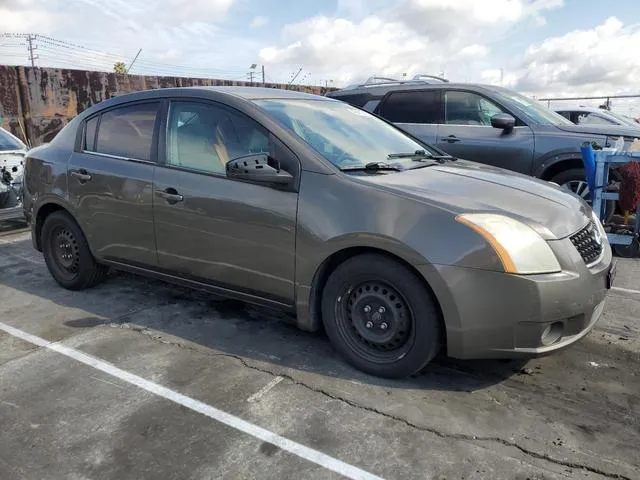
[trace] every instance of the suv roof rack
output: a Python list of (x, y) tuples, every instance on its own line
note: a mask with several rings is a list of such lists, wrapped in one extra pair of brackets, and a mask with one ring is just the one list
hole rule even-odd
[(417, 74), (409, 80), (402, 80), (386, 77), (371, 76), (363, 83), (349, 85), (343, 88), (343, 90), (380, 86), (389, 85), (423, 84), (442, 83), (446, 83), (450, 81), (440, 76), (425, 74)]

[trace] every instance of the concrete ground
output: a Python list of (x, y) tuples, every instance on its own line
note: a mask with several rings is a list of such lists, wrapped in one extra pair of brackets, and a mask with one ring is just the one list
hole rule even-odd
[[(102, 360), (180, 394), (182, 404), (131, 384), (126, 377), (114, 375), (0, 330), (0, 479), (286, 479), (343, 478), (313, 457), (321, 453), (366, 472), (387, 479), (475, 479), (640, 478), (640, 260), (620, 260), (616, 288), (611, 291), (603, 319), (588, 337), (563, 352), (530, 361), (456, 361), (438, 358), (424, 373), (404, 381), (389, 381), (367, 376), (347, 366), (333, 351), (323, 335), (303, 333), (287, 323), (287, 316), (121, 273), (89, 292), (69, 292), (57, 286), (48, 274), (40, 254), (32, 249), (28, 232), (0, 229), (0, 322)], [(312, 449), (307, 456), (294, 453), (194, 411), (188, 402), (197, 400)]]

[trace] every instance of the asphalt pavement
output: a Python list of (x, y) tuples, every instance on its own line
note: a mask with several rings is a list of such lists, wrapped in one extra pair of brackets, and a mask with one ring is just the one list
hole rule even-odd
[(344, 364), (321, 333), (313, 334), (297, 331), (288, 315), (126, 274), (114, 274), (102, 285), (80, 293), (59, 288), (48, 274), (40, 253), (33, 250), (27, 230), (0, 227), (0, 479), (324, 479), (328, 478), (441, 479), (640, 479), (640, 260), (619, 259), (616, 288), (610, 292), (603, 319), (585, 339), (560, 353), (528, 361), (461, 361), (439, 358), (414, 378), (393, 382), (365, 375)]

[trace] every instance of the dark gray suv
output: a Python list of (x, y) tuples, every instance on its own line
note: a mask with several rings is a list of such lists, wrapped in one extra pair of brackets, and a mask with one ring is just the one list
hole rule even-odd
[(108, 268), (126, 270), (266, 306), (283, 308), (296, 313), (299, 328), (316, 331), (322, 324), (333, 345), (350, 362), (364, 371), (388, 377), (407, 376), (423, 368), (443, 346), (448, 355), (460, 358), (496, 357), (541, 354), (565, 347), (585, 336), (600, 318), (613, 274), (611, 251), (603, 229), (584, 200), (552, 184), (512, 172), (457, 159), (434, 150), (388, 122), (344, 102), (296, 92), (262, 88), (222, 87), (154, 90), (121, 96), (94, 106), (71, 121), (49, 144), (30, 150), (26, 159), (24, 204), (35, 248), (42, 251), (51, 276), (64, 288), (81, 290), (103, 281)]
[(358, 85), (350, 88), (328, 93), (328, 97), (339, 99), (379, 115), (424, 141), (458, 157), (511, 170), (555, 182), (588, 199), (590, 195), (586, 182), (580, 148), (584, 141), (596, 142), (602, 146), (609, 146), (621, 135), (629, 142), (639, 135), (637, 129), (614, 125), (577, 125), (534, 100), (505, 88), (487, 85), (441, 82), (436, 83), (412, 80)]

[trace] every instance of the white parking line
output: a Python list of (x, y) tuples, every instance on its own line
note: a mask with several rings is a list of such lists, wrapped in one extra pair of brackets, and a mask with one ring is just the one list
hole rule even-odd
[(56, 342), (51, 342), (8, 325), (0, 322), (0, 329), (13, 336), (35, 345), (49, 349), (133, 385), (204, 415), (217, 421), (261, 440), (272, 444), (301, 458), (337, 473), (349, 479), (366, 480), (383, 480), (377, 476), (318, 451), (281, 436), (216, 408), (133, 374), (119, 368), (107, 362)]
[(620, 287), (612, 287), (611, 290), (627, 293), (636, 294), (640, 294), (640, 290), (629, 289)]

